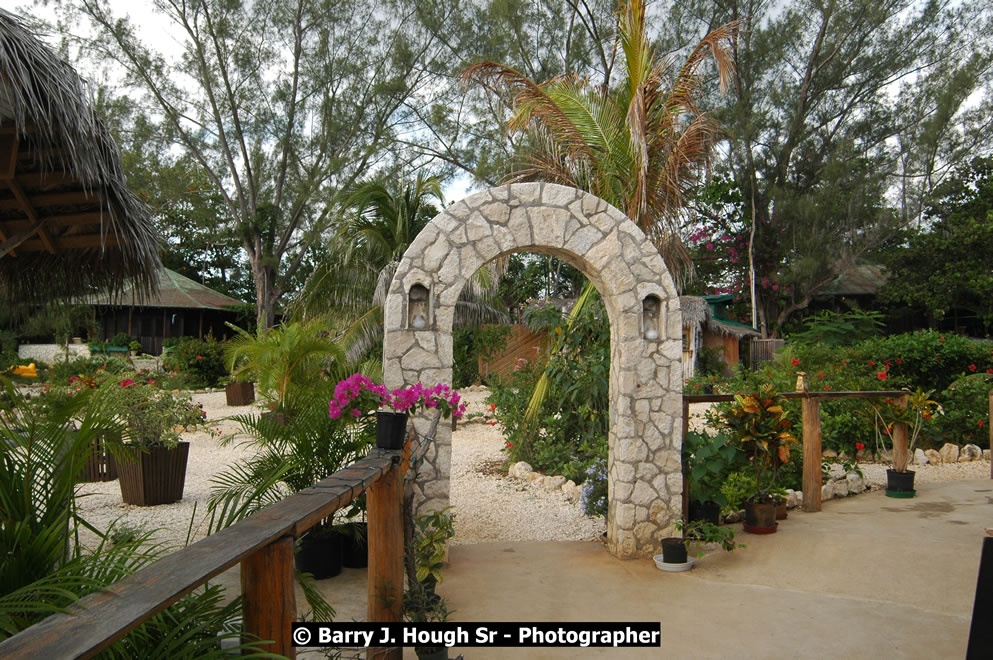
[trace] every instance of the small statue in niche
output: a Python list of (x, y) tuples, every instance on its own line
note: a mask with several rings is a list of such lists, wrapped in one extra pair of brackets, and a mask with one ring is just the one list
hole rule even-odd
[(660, 303), (659, 299), (653, 295), (648, 295), (643, 302), (643, 328), (645, 340), (655, 340), (659, 338), (658, 325)]
[(428, 306), (429, 296), (429, 292), (427, 288), (420, 284), (415, 284), (410, 288), (408, 300), (408, 320), (409, 327), (418, 330), (426, 328), (428, 324), (429, 312)]

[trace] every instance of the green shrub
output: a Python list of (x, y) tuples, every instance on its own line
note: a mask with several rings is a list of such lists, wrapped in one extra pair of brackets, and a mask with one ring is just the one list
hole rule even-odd
[(939, 400), (942, 404), (944, 413), (937, 416), (929, 427), (925, 427), (925, 433), (922, 444), (931, 447), (938, 447), (947, 442), (958, 444), (974, 443), (984, 446), (989, 439), (989, 394), (993, 387), (993, 375), (980, 373), (960, 377), (941, 393)]
[(112, 375), (132, 370), (131, 365), (122, 359), (98, 355), (85, 358), (78, 358), (54, 363), (49, 369), (49, 381), (56, 385), (67, 385), (70, 378), (85, 375), (92, 375), (102, 371)]
[(193, 387), (215, 387), (221, 379), (229, 375), (224, 363), (223, 346), (210, 334), (204, 339), (186, 337), (177, 342), (163, 360), (163, 366), (167, 369), (178, 373), (184, 377), (189, 385)]
[(462, 327), (454, 329), (453, 364), (453, 387), (460, 388), (469, 386), (479, 382), (478, 361), (479, 357), (486, 358), (496, 354), (505, 347), (511, 331), (510, 326), (502, 325), (490, 325), (473, 327)]
[(546, 305), (526, 316), (530, 327), (548, 331), (551, 337), (562, 338), (557, 351), (553, 341), (546, 350), (548, 369), (547, 392), (536, 419), (537, 432), (529, 430), (524, 423), (524, 413), (542, 370), (543, 360), (522, 366), (505, 382), (493, 383), (491, 401), (497, 405), (497, 416), (506, 429), (510, 461), (528, 461), (536, 470), (563, 475), (579, 484), (585, 480), (587, 470), (595, 459), (607, 457), (609, 354), (609, 330), (602, 305), (596, 303), (575, 321), (570, 331), (566, 332), (564, 319), (553, 306)]
[(917, 332), (888, 336), (862, 342), (854, 348), (854, 357), (868, 362), (873, 361), (878, 369), (886, 369), (890, 379), (897, 381), (912, 389), (919, 387), (939, 391), (946, 390), (962, 373), (984, 373), (993, 368), (993, 344), (969, 339), (960, 335), (940, 333), (932, 329)]

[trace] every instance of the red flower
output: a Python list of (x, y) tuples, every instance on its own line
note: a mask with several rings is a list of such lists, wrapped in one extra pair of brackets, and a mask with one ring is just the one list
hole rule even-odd
[(886, 380), (887, 378), (887, 374), (885, 371), (881, 371), (876, 373), (879, 380)]
[(121, 381), (121, 387), (124, 388), (130, 387), (136, 385), (135, 381), (131, 379), (125, 379)]
[(496, 406), (495, 403), (491, 403), (490, 406), (490, 410), (495, 413)]
[(797, 366), (801, 363), (800, 362), (797, 358), (792, 358), (791, 363), (792, 361), (792, 366)]
[(922, 415), (924, 419), (931, 419), (932, 415), (928, 412), (923, 412)]
[(876, 366), (876, 364), (875, 362), (870, 360), (869, 362), (868, 360), (868, 365), (871, 366)]
[(492, 426), (494, 426), (496, 425), (496, 421), (491, 421), (488, 423)]
[(976, 370), (976, 365), (974, 364), (970, 364), (968, 367), (969, 371), (971, 372), (975, 372)]
[(900, 357), (896, 358), (896, 363), (899, 364), (897, 365), (902, 364), (902, 358), (898, 358)]
[(986, 370), (986, 373), (991, 374), (993, 374), (993, 368), (991, 368)]
[(826, 391), (827, 391), (831, 390), (831, 386), (829, 385), (825, 385), (823, 389)]
[(985, 420), (979, 420), (978, 423), (978, 427), (981, 428), (984, 426), (985, 422)]
[(823, 379), (824, 377), (823, 371), (818, 370), (818, 377), (819, 379)]
[(515, 446), (509, 441), (508, 441), (504, 444), (509, 448), (513, 448)]
[(860, 442), (855, 442), (855, 447), (857, 451), (861, 451), (865, 449), (865, 447), (864, 443)]

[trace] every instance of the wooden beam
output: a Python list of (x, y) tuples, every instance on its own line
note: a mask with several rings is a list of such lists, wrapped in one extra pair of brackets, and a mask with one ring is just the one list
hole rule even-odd
[(49, 253), (54, 254), (55, 249), (50, 238), (44, 228), (45, 219), (38, 216), (29, 198), (20, 185), (15, 179), (7, 181), (7, 185), (21, 205), (23, 210), (31, 222), (32, 226), (20, 233), (25, 234), (25, 240), (33, 233), (37, 233), (44, 247)]
[[(403, 476), (401, 470), (395, 468), (386, 474), (368, 489), (367, 505), (368, 525), (368, 590), (367, 621), (372, 622), (398, 622), (402, 620), (402, 605), (404, 584), (403, 561), (404, 551), (402, 506), (403, 496)], [(402, 656), (402, 649), (398, 648), (377, 651), (375, 656), (399, 660)]]
[[(45, 194), (32, 196), (31, 201), (34, 208), (39, 209), (51, 206), (100, 205), (102, 200), (97, 193), (80, 191), (78, 192)], [(21, 204), (15, 199), (0, 200), (0, 210), (21, 210)]]
[[(682, 501), (681, 505), (682, 509), (682, 519), (684, 523), (689, 521), (689, 502), (690, 498), (689, 481), (687, 471), (687, 463), (681, 459), (681, 465), (683, 480), (683, 484)], [(689, 430), (689, 402), (684, 398), (682, 404), (682, 439), (681, 452), (680, 456), (682, 457), (682, 448), (685, 444), (687, 435)]]
[(49, 186), (82, 185), (78, 177), (62, 172), (32, 172), (30, 173), (21, 173), (16, 175), (16, 179), (23, 185), (30, 188)]
[(291, 536), (284, 536), (259, 550), (242, 561), (240, 575), (243, 599), (243, 631), (261, 640), (271, 640), (273, 644), (263, 647), (266, 652), (279, 654), (292, 659), (296, 658), (296, 651), (290, 634), (291, 623), (296, 620), (294, 553), (295, 539)]
[(18, 139), (16, 134), (4, 134), (0, 136), (0, 180), (8, 180), (13, 179), (16, 173), (18, 146)]
[[(119, 241), (115, 235), (111, 234), (107, 236), (102, 240), (100, 234), (82, 234), (57, 238), (54, 242), (55, 250), (78, 249), (87, 249), (103, 247), (114, 247), (119, 245)], [(26, 252), (35, 252), (47, 250), (42, 240), (28, 240), (20, 244), (17, 249)]]

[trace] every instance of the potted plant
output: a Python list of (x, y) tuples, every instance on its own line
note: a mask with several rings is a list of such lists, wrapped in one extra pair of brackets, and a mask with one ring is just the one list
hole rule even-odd
[(126, 333), (121, 332), (113, 336), (108, 342), (105, 348), (106, 352), (116, 352), (127, 353), (129, 350), (129, 345), (133, 339)]
[[(913, 456), (916, 443), (925, 423), (943, 412), (942, 406), (930, 398), (934, 390), (925, 391), (919, 387), (913, 392), (908, 391), (906, 406), (890, 399), (885, 400), (881, 406), (873, 404), (871, 408), (875, 424), (877, 450), (889, 450), (893, 467), (887, 470), (887, 482), (886, 495), (895, 498), (909, 498), (915, 496), (914, 482), (915, 472), (908, 467)], [(904, 423), (907, 428), (907, 445), (901, 452), (897, 452), (895, 433), (897, 423)], [(890, 444), (887, 449), (886, 437), (890, 439)]]
[(238, 334), (225, 345), (225, 362), (233, 381), (254, 382), (253, 390), (268, 404), (274, 415), (286, 415), (286, 400), (296, 391), (309, 391), (322, 388), (329, 369), (333, 371), (346, 363), (346, 357), (332, 335), (328, 333), (326, 324), (319, 319), (306, 322), (294, 322), (260, 331), (253, 335), (232, 324), (226, 324)]
[(396, 450), (403, 449), (407, 418), (421, 408), (436, 409), (447, 419), (451, 417), (460, 418), (466, 409), (466, 403), (460, 403), (461, 398), (458, 392), (442, 383), (428, 389), (418, 382), (411, 387), (389, 390), (385, 385), (376, 383), (358, 372), (336, 384), (333, 398), (328, 403), (329, 416), (336, 419), (342, 417), (361, 418), (368, 415), (370, 411), (375, 411), (377, 425), (376, 446), (381, 449)]
[(758, 392), (743, 395), (737, 394), (733, 405), (722, 416), (721, 425), (739, 443), (748, 459), (750, 470), (754, 476), (754, 491), (744, 500), (745, 512), (744, 529), (752, 533), (775, 533), (777, 526), (775, 515), (776, 503), (774, 493), (779, 466), (789, 462), (791, 445), (799, 442), (792, 434), (792, 426), (778, 396), (768, 384)]
[(744, 544), (735, 542), (733, 529), (729, 527), (702, 520), (686, 523), (680, 520), (676, 524), (677, 529), (684, 534), (680, 537), (673, 537), (662, 539), (662, 557), (656, 557), (656, 563), (659, 568), (671, 572), (679, 572), (691, 569), (694, 562), (688, 555), (693, 553), (697, 559), (705, 555), (704, 549), (709, 544), (717, 544), (725, 551), (730, 552), (738, 548), (745, 548)]
[(128, 345), (132, 357), (136, 357), (140, 354), (142, 345), (140, 341), (136, 340), (131, 340)]
[[(274, 417), (256, 414), (233, 416), (241, 428), (242, 434), (224, 439), (225, 444), (247, 436), (243, 443), (252, 449), (252, 456), (241, 460), (224, 473), (215, 477), (208, 509), (212, 514), (225, 515), (227, 511), (238, 510), (237, 516), (228, 516), (225, 525), (247, 516), (284, 497), (287, 492), (298, 492), (313, 485), (367, 454), (372, 442), (373, 427), (369, 420), (348, 423), (343, 419), (331, 419), (326, 408), (332, 385), (326, 382), (312, 391), (294, 390), (284, 401), (285, 423), (278, 423)], [(333, 518), (321, 520), (299, 539), (296, 560), (297, 569), (320, 579), (340, 574), (343, 558), (344, 531)]]
[[(444, 565), (447, 541), (454, 536), (454, 516), (449, 513), (451, 507), (441, 510), (419, 515), (413, 519), (412, 538), (408, 539), (406, 556), (408, 585), (404, 595), (403, 607), (405, 620), (415, 623), (446, 621), (450, 613), (444, 600), (435, 590), (436, 585), (442, 582), (441, 570)], [(415, 647), (415, 652), (420, 660), (447, 660), (447, 647), (426, 647)]]
[(231, 407), (244, 406), (254, 403), (255, 399), (255, 392), (254, 383), (249, 381), (242, 381), (232, 377), (231, 382), (227, 382), (225, 386), (226, 404)]
[(138, 383), (131, 377), (125, 377), (120, 382), (108, 381), (101, 386), (110, 390), (116, 413), (123, 424), (125, 444), (117, 457), (122, 497), (125, 503), (141, 506), (149, 506), (171, 503), (182, 499), (189, 452), (189, 443), (181, 440), (180, 431), (189, 426), (203, 426), (206, 414), (200, 405), (194, 404), (187, 393), (176, 394), (159, 388), (151, 382)]
[(740, 449), (726, 433), (719, 433), (712, 435), (696, 432), (688, 432), (683, 442), (683, 458), (685, 469), (685, 482), (689, 492), (688, 521), (705, 520), (719, 525), (721, 510), (728, 505), (727, 498), (721, 493), (721, 487), (729, 475), (742, 461), (743, 455)]

